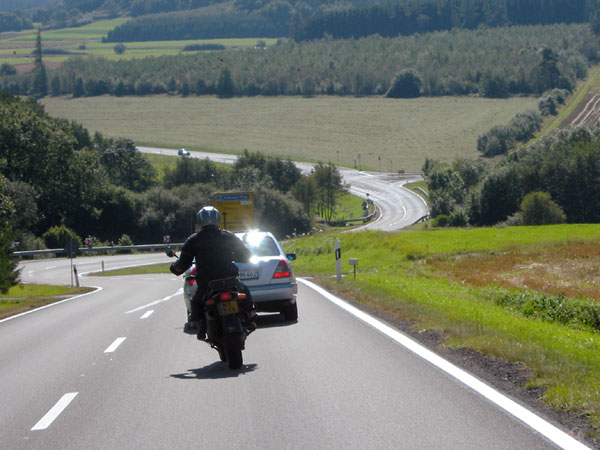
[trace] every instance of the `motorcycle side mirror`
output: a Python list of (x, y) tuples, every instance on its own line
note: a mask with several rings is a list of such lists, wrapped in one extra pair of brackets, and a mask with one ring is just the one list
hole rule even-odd
[(168, 257), (172, 257), (176, 256), (175, 251), (171, 248), (167, 248), (165, 252)]

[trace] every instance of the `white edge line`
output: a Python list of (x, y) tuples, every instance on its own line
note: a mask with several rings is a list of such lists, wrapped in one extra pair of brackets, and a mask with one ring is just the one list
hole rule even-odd
[(152, 315), (154, 311), (155, 310), (149, 310), (143, 314), (140, 318), (141, 319), (146, 319)]
[(167, 301), (176, 296), (183, 293), (183, 288), (180, 288), (178, 291), (162, 299), (157, 300), (150, 303), (146, 304), (125, 312), (125, 314), (130, 314), (138, 311), (153, 306), (162, 302), (163, 302)]
[(113, 353), (126, 339), (126, 337), (119, 337), (103, 352), (106, 353)]
[(71, 402), (78, 394), (77, 392), (74, 392), (65, 394), (31, 429), (31, 431), (43, 430), (48, 428), (52, 423), (67, 407)]
[(22, 316), (26, 315), (63, 303), (83, 297), (89, 295), (96, 293), (102, 290), (102, 287), (94, 286), (89, 286), (96, 289), (95, 290), (87, 293), (82, 294), (72, 297), (37, 308), (20, 313), (0, 320), (0, 323), (15, 319)]
[(402, 333), (378, 320), (330, 293), (319, 286), (307, 280), (298, 278), (298, 281), (313, 289), (335, 304), (394, 340), (404, 347), (478, 393), (526, 424), (533, 429), (564, 449), (590, 449), (585, 445), (532, 412), (468, 373), (449, 362)]

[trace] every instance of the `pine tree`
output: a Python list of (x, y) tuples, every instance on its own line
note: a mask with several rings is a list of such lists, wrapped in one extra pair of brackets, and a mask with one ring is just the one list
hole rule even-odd
[(39, 98), (44, 97), (48, 94), (48, 85), (46, 69), (42, 60), (42, 50), (41, 31), (38, 27), (36, 38), (36, 47), (34, 51), (35, 65), (33, 73), (33, 85), (32, 87), (34, 95)]

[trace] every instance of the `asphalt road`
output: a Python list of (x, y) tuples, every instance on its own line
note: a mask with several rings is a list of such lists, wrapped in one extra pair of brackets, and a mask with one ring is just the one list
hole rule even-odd
[[(192, 448), (289, 449), (539, 449), (556, 448), (551, 441), (448, 372), (444, 365), (419, 355), (375, 323), (368, 323), (303, 283), (299, 288), (299, 322), (286, 324), (277, 314), (261, 314), (257, 331), (248, 338), (242, 371), (231, 371), (219, 361), (216, 352), (183, 331), (185, 310), (180, 292), (181, 279), (167, 274), (120, 277), (81, 277), (81, 284), (102, 288), (96, 292), (0, 323), (0, 447), (8, 449), (157, 449)], [(70, 283), (70, 260), (55, 259), (26, 263), (23, 268), (24, 282)], [(169, 260), (161, 254), (76, 258), (78, 273), (99, 270), (104, 259), (106, 268)], [(578, 444), (567, 437), (565, 447)]]
[[(369, 197), (375, 202), (381, 213), (377, 220), (371, 222), (360, 228), (387, 231), (396, 231), (411, 225), (428, 213), (427, 205), (424, 200), (413, 192), (403, 187), (404, 184), (423, 179), (419, 174), (404, 174), (377, 172), (369, 172), (340, 167), (338, 167), (345, 183), (350, 185), (349, 192), (364, 198)], [(190, 156), (195, 158), (208, 159), (217, 162), (229, 164), (235, 163), (237, 156), (233, 155), (191, 151)], [(141, 152), (177, 156), (177, 150), (145, 147), (137, 147)], [(314, 165), (310, 163), (296, 162), (297, 166), (305, 173), (309, 173)]]

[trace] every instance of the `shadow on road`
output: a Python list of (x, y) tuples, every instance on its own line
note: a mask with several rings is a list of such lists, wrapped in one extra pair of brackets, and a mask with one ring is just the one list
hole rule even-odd
[(272, 314), (259, 314), (256, 319), (257, 327), (261, 328), (280, 327), (287, 326), (297, 323), (297, 320), (289, 321), (285, 321), (282, 315), (278, 313)]
[(170, 376), (174, 378), (189, 380), (193, 379), (200, 380), (215, 379), (234, 378), (256, 370), (258, 364), (244, 364), (239, 370), (232, 370), (227, 367), (227, 363), (218, 361), (201, 368), (193, 369), (189, 369), (187, 372), (178, 374), (171, 374)]
[[(260, 313), (257, 317), (256, 321), (258, 329), (263, 328), (280, 327), (292, 325), (298, 322), (297, 320), (289, 321), (285, 321), (282, 315), (278, 313), (268, 314)], [(183, 327), (183, 331), (185, 334), (194, 335), (196, 334), (196, 330), (190, 328), (187, 322)]]

